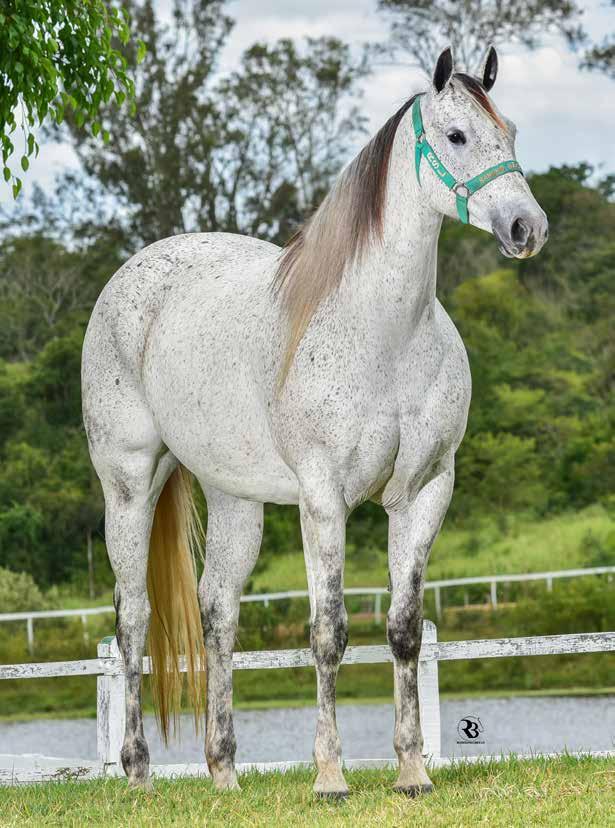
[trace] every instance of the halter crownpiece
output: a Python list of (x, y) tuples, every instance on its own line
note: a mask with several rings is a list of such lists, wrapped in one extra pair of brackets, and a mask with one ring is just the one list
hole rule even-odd
[(420, 104), (420, 96), (417, 97), (412, 107), (412, 120), (415, 138), (415, 165), (417, 180), (420, 186), (420, 165), (423, 157), (435, 173), (451, 191), (455, 193), (458, 216), (462, 223), (469, 224), (468, 200), (471, 195), (501, 175), (518, 172), (523, 175), (522, 169), (518, 162), (513, 159), (504, 161), (486, 169), (466, 182), (458, 182), (446, 168), (426, 139), (422, 118)]

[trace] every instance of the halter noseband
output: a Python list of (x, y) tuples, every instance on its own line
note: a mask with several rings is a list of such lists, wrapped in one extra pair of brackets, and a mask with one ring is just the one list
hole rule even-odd
[(412, 107), (412, 120), (415, 137), (415, 165), (417, 180), (420, 186), (420, 166), (423, 155), (434, 172), (451, 191), (455, 193), (457, 210), (461, 223), (469, 224), (468, 200), (471, 195), (501, 175), (518, 172), (523, 175), (522, 169), (518, 162), (513, 159), (505, 161), (488, 168), (466, 182), (460, 182), (448, 171), (426, 139), (420, 107), (420, 96), (418, 96)]

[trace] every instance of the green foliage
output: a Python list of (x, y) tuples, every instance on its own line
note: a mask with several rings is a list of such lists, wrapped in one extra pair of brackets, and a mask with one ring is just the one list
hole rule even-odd
[(126, 43), (130, 40), (127, 15), (116, 3), (103, 0), (5, 0), (0, 8), (0, 75), (4, 79), (0, 100), (0, 141), (2, 145), (3, 177), (6, 182), (12, 181), (13, 193), (16, 198), (21, 188), (21, 180), (9, 167), (9, 159), (17, 151), (14, 134), (19, 125), (23, 134), (23, 147), (19, 165), (25, 173), (29, 167), (29, 159), (40, 151), (33, 129), (49, 118), (60, 124), (67, 110), (71, 110), (76, 121), (96, 135), (101, 131), (97, 115), (102, 103), (108, 103), (114, 97), (117, 104), (133, 95), (134, 85), (127, 71), (127, 63), (116, 42)]
[(31, 575), (26, 572), (16, 572), (0, 567), (0, 606), (3, 612), (15, 612), (45, 609), (46, 605), (43, 595)]

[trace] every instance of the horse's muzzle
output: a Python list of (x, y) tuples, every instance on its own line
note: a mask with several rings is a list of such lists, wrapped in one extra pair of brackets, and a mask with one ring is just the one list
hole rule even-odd
[(537, 254), (542, 248), (548, 237), (548, 222), (544, 212), (536, 213), (525, 213), (518, 210), (512, 219), (498, 217), (493, 220), (492, 231), (498, 243), (499, 248), (503, 255), (509, 258), (528, 258)]

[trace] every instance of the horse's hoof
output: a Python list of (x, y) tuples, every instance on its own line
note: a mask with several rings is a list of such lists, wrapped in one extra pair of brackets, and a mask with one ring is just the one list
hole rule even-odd
[(429, 783), (430, 784), (406, 785), (395, 785), (393, 788), (394, 791), (404, 794), (409, 797), (413, 798), (433, 792), (433, 784)]
[(344, 799), (348, 796), (349, 790), (340, 767), (336, 764), (332, 769), (330, 767), (323, 771), (319, 772), (314, 785), (314, 792), (318, 799), (339, 800)]
[(223, 768), (225, 769), (213, 770), (212, 777), (215, 789), (220, 792), (229, 791), (237, 791), (241, 790), (240, 786), (238, 782), (235, 770), (233, 769)]
[(341, 791), (315, 791), (314, 792), (317, 799), (325, 801), (339, 801), (346, 800), (349, 795), (349, 790)]
[(129, 789), (138, 791), (142, 791), (146, 793), (153, 793), (154, 788), (152, 782), (150, 778), (144, 778), (132, 779), (128, 778), (128, 785)]

